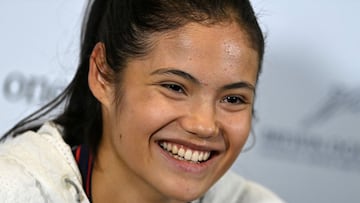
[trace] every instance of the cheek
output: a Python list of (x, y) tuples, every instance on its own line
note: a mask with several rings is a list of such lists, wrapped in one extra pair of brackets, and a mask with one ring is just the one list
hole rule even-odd
[(132, 133), (132, 136), (150, 136), (162, 127), (176, 118), (177, 113), (174, 109), (172, 104), (163, 99), (161, 95), (153, 91), (129, 91), (133, 93), (125, 95), (122, 106), (121, 111), (117, 113), (122, 118), (117, 121), (122, 128), (129, 133)]
[(235, 116), (232, 118), (227, 120), (224, 127), (226, 136), (226, 140), (228, 148), (231, 152), (232, 154), (237, 156), (240, 152), (246, 141), (249, 135), (251, 127), (251, 113), (244, 112), (243, 114), (236, 117)]

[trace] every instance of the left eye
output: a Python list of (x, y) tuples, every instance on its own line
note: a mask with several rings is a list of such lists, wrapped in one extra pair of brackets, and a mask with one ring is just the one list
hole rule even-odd
[(238, 104), (244, 104), (245, 102), (245, 101), (242, 97), (238, 96), (226, 96), (219, 102), (223, 103)]
[(165, 87), (166, 88), (175, 92), (181, 93), (185, 93), (184, 88), (182, 86), (175, 84), (162, 84), (161, 86)]

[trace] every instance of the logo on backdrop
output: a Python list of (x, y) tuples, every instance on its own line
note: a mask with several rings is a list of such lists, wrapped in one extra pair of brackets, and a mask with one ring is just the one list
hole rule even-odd
[(36, 75), (25, 75), (25, 73), (19, 72), (12, 72), (7, 75), (3, 83), (3, 95), (4, 99), (10, 102), (17, 102), (24, 101), (28, 104), (42, 104), (50, 100), (59, 94), (64, 88), (64, 84), (60, 82), (50, 81), (47, 76), (41, 75), (42, 76)]
[(303, 161), (317, 165), (322, 165), (356, 171), (360, 171), (360, 143), (358, 138), (358, 134), (360, 129), (360, 87), (351, 89), (338, 86), (331, 89), (327, 95), (319, 105), (314, 108), (312, 113), (305, 117), (299, 124), (300, 128), (294, 129), (283, 129), (280, 127), (267, 127), (261, 130), (261, 134), (263, 141), (262, 148), (267, 155), (271, 154), (275, 157), (282, 158), (294, 161)]
[(307, 118), (303, 120), (304, 126), (308, 127), (312, 127), (324, 123), (330, 119), (334, 117), (339, 113), (352, 114), (360, 114), (360, 87), (351, 89), (347, 89), (341, 86), (337, 86), (329, 92), (327, 99), (323, 103), (317, 110), (315, 109), (314, 113)]

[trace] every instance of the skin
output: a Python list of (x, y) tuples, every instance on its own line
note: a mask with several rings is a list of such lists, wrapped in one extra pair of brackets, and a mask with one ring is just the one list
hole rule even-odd
[[(122, 92), (121, 102), (115, 102), (114, 89), (120, 86), (107, 83), (98, 71), (108, 68), (105, 61), (105, 51), (103, 43), (99, 43), (95, 46), (90, 60), (89, 85), (95, 97), (101, 102), (103, 115), (103, 133), (92, 176), (92, 188), (93, 202), (187, 202), (200, 197), (226, 172), (237, 157), (246, 141), (250, 131), (258, 62), (257, 52), (251, 48), (244, 33), (237, 24), (231, 23), (207, 26), (193, 23), (160, 36), (153, 36), (154, 46), (148, 55), (142, 58), (130, 60), (123, 73), (121, 88)], [(201, 163), (177, 160), (158, 145), (164, 141), (180, 145), (186, 148), (208, 151), (212, 151), (212, 155), (208, 161)]]

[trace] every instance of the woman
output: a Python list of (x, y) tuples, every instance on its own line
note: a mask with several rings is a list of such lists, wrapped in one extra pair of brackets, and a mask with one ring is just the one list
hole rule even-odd
[[(89, 3), (83, 30), (80, 63), (75, 77), (62, 94), (42, 109), (19, 123), (4, 136), (0, 151), (0, 182), (2, 186), (0, 198), (7, 201), (56, 202), (157, 202), (281, 202), (275, 195), (257, 184), (245, 180), (227, 171), (240, 152), (249, 134), (251, 124), (256, 85), (261, 67), (264, 47), (263, 37), (250, 3), (242, 0), (145, 0), (141, 1), (127, 0), (96, 0)], [(64, 111), (52, 119), (51, 114), (64, 106)], [(42, 125), (43, 120), (51, 120)]]

